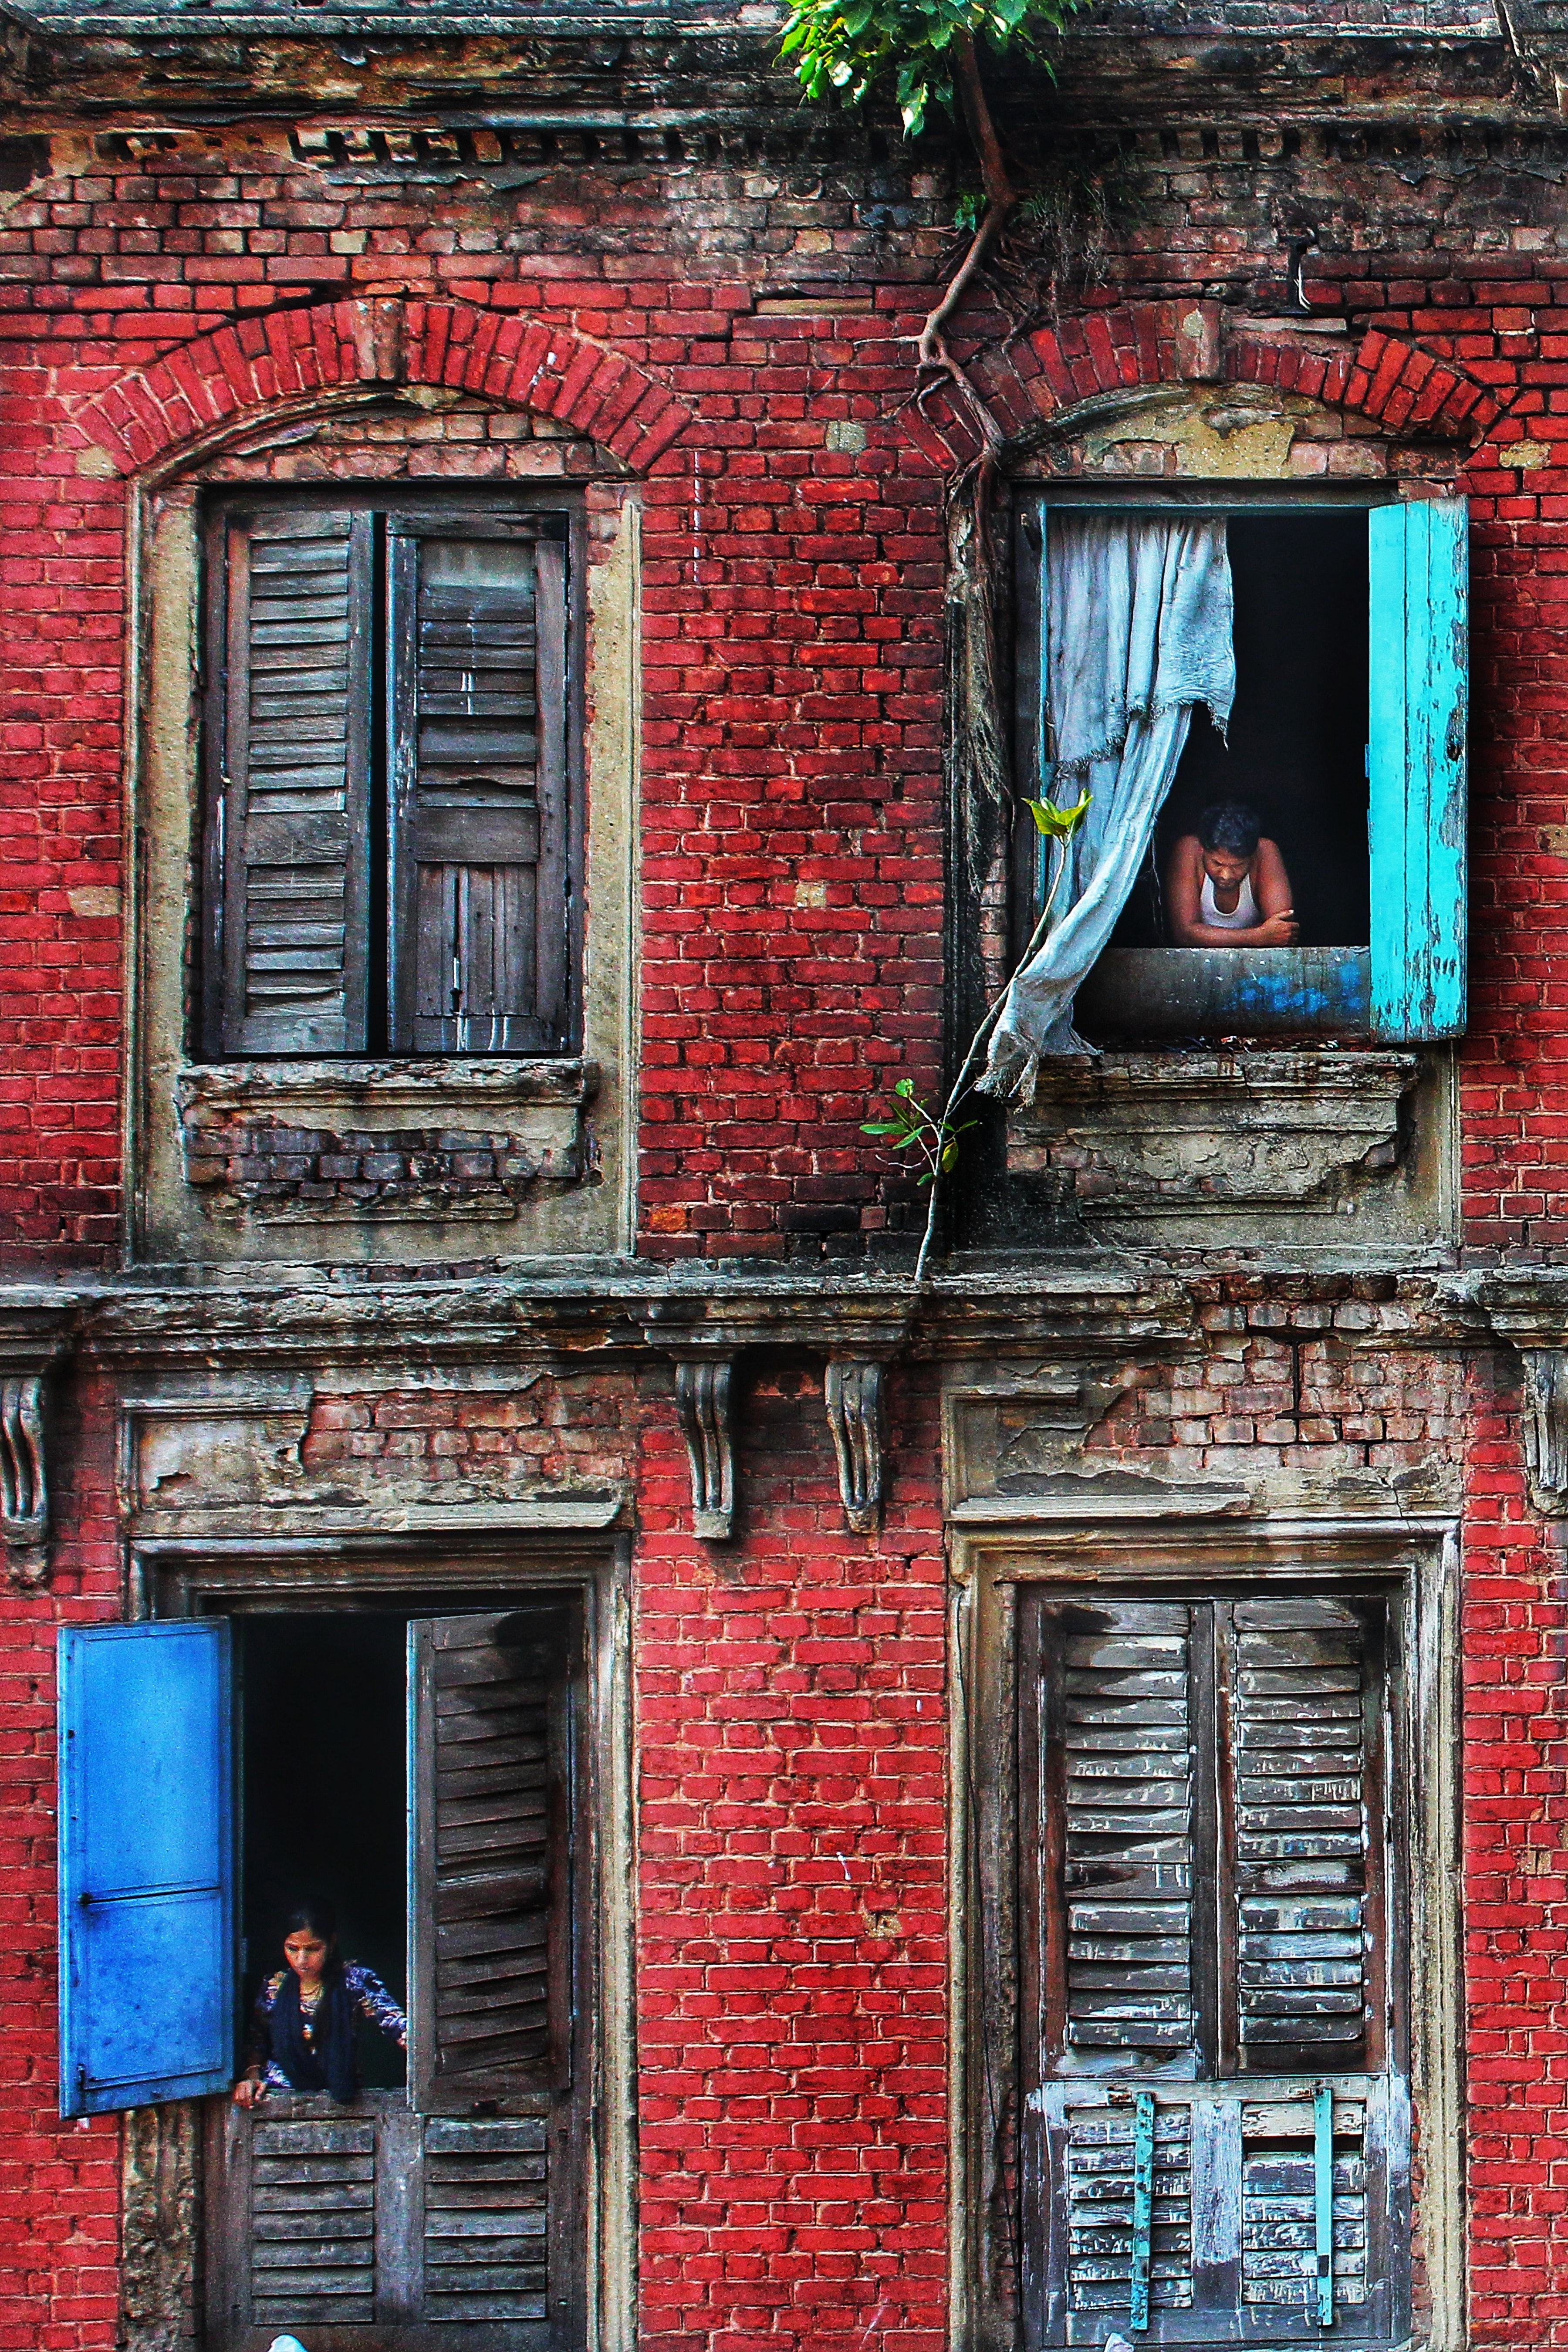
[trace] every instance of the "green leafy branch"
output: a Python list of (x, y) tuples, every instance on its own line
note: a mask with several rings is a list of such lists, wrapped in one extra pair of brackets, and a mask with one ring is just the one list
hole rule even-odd
[(1072, 806), (1061, 808), (1048, 802), (1028, 798), (1024, 804), (1030, 810), (1038, 835), (1059, 843), (1071, 839), (1091, 804), (1091, 796), (1086, 793)]
[(862, 1134), (892, 1139), (891, 1150), (913, 1151), (925, 1166), (917, 1181), (920, 1188), (934, 1183), (939, 1176), (951, 1171), (958, 1160), (960, 1137), (980, 1122), (973, 1118), (953, 1126), (947, 1118), (935, 1118), (914, 1092), (913, 1082), (906, 1077), (896, 1084), (888, 1118), (862, 1124)]
[(792, 58), (802, 87), (814, 101), (835, 96), (859, 106), (890, 76), (907, 137), (919, 137), (932, 108), (953, 113), (963, 105), (954, 79), (963, 72), (963, 54), (980, 45), (999, 54), (1023, 56), (1050, 70), (1042, 34), (1059, 29), (1073, 0), (796, 0), (784, 26), (780, 54)]
[(980, 1124), (976, 1118), (957, 1121), (956, 1114), (978, 1083), (980, 1061), (1006, 1002), (1012, 983), (1037, 952), (1048, 929), (1057, 896), (1069, 862), (1064, 852), (1090, 808), (1092, 796), (1085, 792), (1075, 803), (1063, 807), (1046, 800), (1026, 799), (1038, 834), (1061, 847), (1050, 886), (1028, 943), (974, 1033), (942, 1110), (936, 1114), (919, 1098), (910, 1079), (897, 1081), (885, 1118), (864, 1123), (862, 1133), (889, 1139), (892, 1150), (912, 1150), (925, 1166), (917, 1184), (929, 1190), (926, 1221), (915, 1268), (917, 1286), (923, 1278), (934, 1235), (941, 1179), (958, 1164), (961, 1137)]
[(962, 117), (981, 166), (984, 205), (966, 200), (964, 226), (973, 225), (966, 253), (924, 321), (919, 343), (920, 390), (943, 379), (952, 386), (980, 434), (983, 464), (994, 464), (1005, 436), (978, 388), (950, 351), (945, 331), (1020, 202), (989, 104), (981, 68), (982, 55), (1015, 63), (1022, 58), (1051, 73), (1050, 37), (1061, 30), (1078, 0), (795, 0), (780, 43), (807, 96), (817, 101), (834, 96), (860, 106), (890, 79), (908, 138), (919, 137), (933, 110)]

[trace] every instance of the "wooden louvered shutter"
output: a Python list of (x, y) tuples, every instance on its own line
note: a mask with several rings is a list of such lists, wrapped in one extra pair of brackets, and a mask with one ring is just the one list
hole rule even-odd
[(401, 1052), (497, 1054), (556, 1051), (567, 1043), (570, 926), (565, 542), (539, 525), (509, 527), (494, 520), (464, 531), (394, 517), (389, 542), (395, 675), (392, 744), (393, 1045)]
[(1193, 1974), (1193, 1747), (1190, 1685), (1190, 1611), (1182, 1603), (1112, 1603), (1059, 1611), (1050, 1670), (1058, 1679), (1055, 1811), (1064, 1903), (1054, 1912), (1051, 1964), (1059, 2042), (1070, 2050), (1174, 2052), (1192, 2047), (1195, 2037)]
[(1162, 2344), (1351, 2340), (1388, 2344), (1407, 2326), (1408, 2102), (1391, 1978), (1386, 1821), (1393, 1804), (1386, 1724), (1391, 1618), (1384, 1601), (1310, 1592), (1252, 1598), (1092, 1596), (1030, 1601), (1021, 1613), (1025, 1979), (1041, 2031), (1026, 2065), (1023, 2254), (1030, 2344), (1099, 2347), (1111, 2327)]
[(365, 1049), (369, 852), (370, 632), (373, 520), (369, 514), (282, 504), (220, 515), (210, 551), (224, 594), (214, 598), (210, 755), (215, 769), (209, 828), (206, 1016), (207, 1051), (222, 1055), (336, 1055)]
[(1232, 1612), (1234, 1856), (1238, 2041), (1244, 2064), (1251, 2071), (1341, 2069), (1359, 2065), (1366, 2053), (1376, 1986), (1369, 1981), (1368, 1956), (1382, 1952), (1368, 1906), (1377, 1874), (1369, 1867), (1381, 1819), (1368, 1787), (1369, 1703), (1374, 1687), (1367, 1623), (1356, 1610), (1331, 1599), (1237, 1601)]
[(573, 1955), (571, 1929), (571, 1724), (567, 1629), (562, 1619), (516, 1613), (427, 1621), (412, 1628), (416, 1760), (410, 2074), (416, 2102), (426, 2113), (464, 2113), (505, 2103), (510, 2093), (562, 2087), (570, 2074)]

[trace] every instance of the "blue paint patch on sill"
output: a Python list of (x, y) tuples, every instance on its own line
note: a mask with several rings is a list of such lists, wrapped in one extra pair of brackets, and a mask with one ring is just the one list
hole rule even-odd
[(1094, 1042), (1234, 1036), (1357, 1038), (1370, 1034), (1371, 956), (1366, 947), (1110, 950), (1101, 956), (1077, 998), (1076, 1026)]

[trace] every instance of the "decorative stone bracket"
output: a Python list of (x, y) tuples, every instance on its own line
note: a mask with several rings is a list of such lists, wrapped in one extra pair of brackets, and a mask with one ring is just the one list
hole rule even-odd
[(37, 1371), (0, 1374), (0, 1537), (4, 1542), (8, 1574), (13, 1583), (27, 1589), (41, 1586), (47, 1579), (48, 1499), (44, 1438), (44, 1373)]
[(706, 1357), (679, 1360), (675, 1368), (676, 1398), (691, 1478), (694, 1532), (704, 1540), (728, 1541), (734, 1535), (735, 1473), (731, 1409), (732, 1358)]
[[(730, 1541), (735, 1531), (736, 1473), (732, 1409), (733, 1357), (713, 1356), (678, 1358), (675, 1366), (676, 1398), (691, 1479), (694, 1533), (707, 1541)], [(882, 1398), (883, 1367), (879, 1360), (835, 1359), (826, 1363), (824, 1381), (825, 1404), (837, 1466), (840, 1494), (847, 1525), (856, 1533), (875, 1534), (881, 1524), (884, 1483)]]
[(837, 1465), (840, 1492), (846, 1518), (852, 1532), (876, 1534), (881, 1524), (883, 1496), (882, 1364), (878, 1360), (829, 1360), (825, 1372), (825, 1402)]
[(1535, 1510), (1548, 1516), (1568, 1516), (1568, 1349), (1522, 1347), (1520, 1351), (1524, 1371), (1521, 1431), (1531, 1502)]

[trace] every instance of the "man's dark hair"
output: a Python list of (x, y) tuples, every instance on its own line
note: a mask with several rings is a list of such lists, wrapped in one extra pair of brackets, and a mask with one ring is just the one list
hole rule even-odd
[(1208, 805), (1197, 818), (1197, 836), (1203, 849), (1250, 858), (1258, 849), (1262, 831), (1261, 818), (1248, 803), (1229, 801)]

